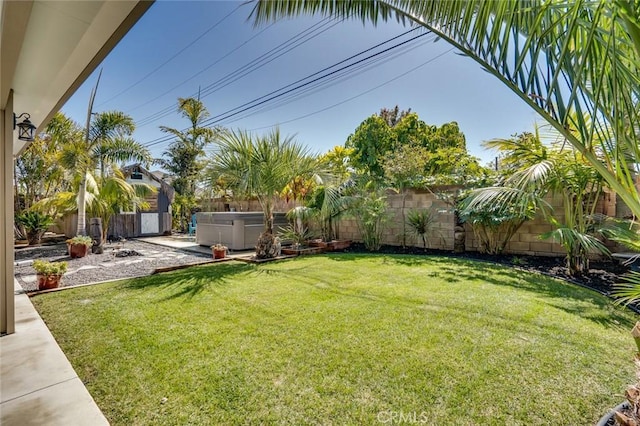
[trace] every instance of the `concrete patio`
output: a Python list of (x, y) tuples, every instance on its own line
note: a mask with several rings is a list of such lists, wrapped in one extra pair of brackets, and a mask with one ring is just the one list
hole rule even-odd
[(105, 425), (109, 424), (69, 362), (27, 296), (23, 293), (16, 282), (15, 309), (16, 333), (0, 337), (0, 422), (3, 426), (18, 425), (22, 426), (35, 425), (92, 425)]

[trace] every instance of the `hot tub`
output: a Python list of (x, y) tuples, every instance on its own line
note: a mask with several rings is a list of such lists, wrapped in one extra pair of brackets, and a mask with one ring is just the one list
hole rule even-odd
[[(221, 243), (233, 250), (243, 250), (254, 249), (259, 236), (264, 230), (263, 212), (201, 212), (196, 214), (196, 242), (201, 245), (206, 246), (210, 246), (214, 244)], [(279, 228), (283, 228), (287, 226), (287, 221), (285, 213), (274, 213), (274, 233), (278, 232)]]

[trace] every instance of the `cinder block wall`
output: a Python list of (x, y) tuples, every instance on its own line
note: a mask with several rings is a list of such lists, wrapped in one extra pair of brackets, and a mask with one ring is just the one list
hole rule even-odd
[[(438, 198), (431, 192), (419, 190), (409, 190), (405, 198), (405, 216), (411, 209), (430, 209), (435, 215), (435, 222), (431, 231), (427, 235), (428, 248), (448, 250), (453, 250), (453, 237), (455, 220), (453, 208)], [(389, 220), (383, 234), (383, 244), (396, 245), (401, 245), (403, 232), (402, 207), (402, 195), (390, 191), (387, 196)], [(339, 238), (362, 242), (355, 218), (349, 218), (339, 221)], [(422, 246), (421, 237), (415, 237), (410, 234), (410, 227), (406, 227), (407, 236), (406, 241), (408, 246)]]
[[(405, 212), (414, 209), (432, 209), (436, 215), (436, 222), (432, 230), (427, 235), (428, 248), (447, 250), (453, 250), (453, 238), (455, 222), (454, 208), (436, 197), (432, 192), (419, 190), (409, 190), (405, 200)], [(565, 252), (560, 244), (547, 240), (541, 240), (539, 236), (553, 229), (539, 212), (533, 220), (525, 222), (514, 235), (506, 246), (505, 253), (512, 254), (547, 256), (564, 256)], [(391, 217), (383, 234), (383, 244), (396, 245), (401, 245), (402, 225), (402, 194), (388, 193), (387, 198), (389, 205), (388, 211)], [(341, 239), (349, 239), (358, 242), (362, 241), (355, 219), (351, 218), (341, 220), (339, 224), (339, 235)], [(596, 208), (596, 212), (616, 217), (616, 196), (611, 193), (604, 193)], [(547, 197), (546, 201), (554, 208), (554, 217), (561, 222), (565, 221), (562, 197)], [(466, 236), (465, 243), (467, 251), (477, 251), (478, 242), (470, 225), (465, 225)], [(407, 236), (407, 245), (420, 247), (422, 243), (419, 237), (415, 238)], [(434, 193), (455, 190), (455, 187), (434, 188)], [(607, 243), (615, 251), (615, 245)]]

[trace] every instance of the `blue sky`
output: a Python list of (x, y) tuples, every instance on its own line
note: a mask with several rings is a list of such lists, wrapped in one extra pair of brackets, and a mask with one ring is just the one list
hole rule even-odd
[[(261, 134), (277, 123), (285, 134), (297, 134), (297, 139), (319, 154), (343, 143), (364, 119), (384, 107), (412, 108), (428, 125), (456, 121), (466, 136), (468, 151), (486, 163), (496, 154), (481, 148), (482, 141), (532, 129), (537, 116), (526, 104), (469, 58), (457, 55), (445, 41), (434, 42), (428, 34), (388, 52), (393, 57), (377, 56), (381, 60), (292, 99), (284, 97), (231, 117), (224, 114), (250, 101), (268, 94), (411, 29), (395, 22), (383, 23), (375, 27), (356, 20), (338, 22), (316, 17), (301, 17), (255, 27), (248, 17), (252, 6), (230, 1), (157, 1), (105, 60), (101, 67), (103, 71), (93, 111), (119, 110), (131, 115), (138, 125), (134, 138), (148, 146), (155, 158), (160, 156), (170, 142), (159, 142), (161, 125), (183, 129), (188, 123), (176, 113), (177, 97), (189, 97), (202, 90), (202, 100), (218, 124), (228, 127), (248, 129)], [(97, 79), (97, 70), (63, 107), (63, 112), (80, 123), (84, 122), (90, 92)], [(289, 45), (284, 54), (258, 69), (256, 59), (305, 30), (312, 38), (296, 47)], [(422, 32), (415, 31), (370, 53), (407, 40)], [(154, 114), (164, 111), (169, 113), (154, 121)], [(249, 64), (254, 66), (246, 71), (240, 71)]]

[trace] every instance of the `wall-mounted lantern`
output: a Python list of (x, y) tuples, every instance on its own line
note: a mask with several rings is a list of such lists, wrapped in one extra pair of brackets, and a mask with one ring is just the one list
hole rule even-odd
[[(23, 113), (18, 116), (17, 117), (14, 112), (14, 131), (17, 125), (18, 129), (18, 139), (30, 142), (34, 140), (35, 134), (36, 126), (31, 123), (29, 119), (30, 115), (27, 113)], [(17, 120), (25, 115), (27, 117), (21, 122), (17, 124)]]

